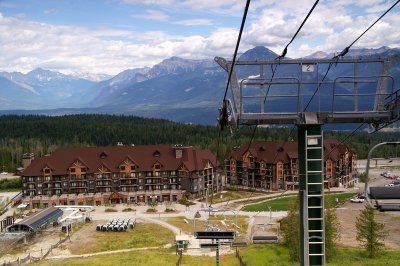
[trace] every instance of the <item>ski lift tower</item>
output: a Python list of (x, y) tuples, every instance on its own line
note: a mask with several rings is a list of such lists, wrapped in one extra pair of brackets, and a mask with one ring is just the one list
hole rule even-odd
[[(296, 125), (298, 129), (300, 215), (301, 259), (301, 265), (325, 265), (324, 201), (324, 174), (323, 133), (321, 129), (322, 124), (343, 123), (366, 123), (378, 130), (399, 119), (399, 90), (395, 90), (395, 79), (389, 75), (390, 67), (399, 60), (395, 57), (384, 59), (380, 58), (356, 59), (315, 59), (293, 60), (251, 61), (236, 61), (231, 77), (229, 98), (223, 103), (221, 111), (221, 121), (229, 126), (236, 127), (243, 125), (268, 125), (275, 124)], [(216, 56), (215, 60), (225, 71), (230, 72), (232, 62)]]

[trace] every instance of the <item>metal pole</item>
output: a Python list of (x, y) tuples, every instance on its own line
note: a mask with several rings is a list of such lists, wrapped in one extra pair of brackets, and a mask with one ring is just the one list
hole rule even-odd
[(374, 207), (370, 201), (368, 193), (369, 187), (369, 175), (370, 161), (372, 156), (372, 152), (377, 148), (384, 145), (393, 145), (397, 147), (400, 143), (400, 142), (384, 142), (382, 143), (376, 144), (375, 146), (371, 148), (368, 154), (368, 158), (366, 168), (366, 180), (364, 189), (364, 193), (367, 200), (371, 208), (375, 208)]
[(299, 192), (300, 198), (300, 248), (301, 266), (316, 265), (325, 265), (324, 225), (323, 220), (324, 206), (323, 202), (324, 198), (323, 193), (323, 175), (322, 171), (323, 161), (323, 143), (321, 125), (315, 124), (298, 125), (298, 140), (300, 184)]
[(216, 249), (216, 265), (219, 266), (219, 241), (220, 240), (216, 239), (217, 248)]

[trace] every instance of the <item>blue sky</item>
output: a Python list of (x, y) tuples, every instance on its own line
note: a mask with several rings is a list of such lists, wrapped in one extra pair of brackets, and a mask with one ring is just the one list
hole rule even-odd
[[(215, 56), (232, 57), (245, 4), (245, 0), (0, 0), (0, 70), (26, 72), (39, 67), (66, 73), (79, 72), (116, 74), (126, 69), (146, 66), (150, 67), (173, 55), (193, 59), (211, 59)], [(298, 38), (290, 45), (287, 57), (302, 57), (317, 51), (338, 52), (348, 45), (395, 1), (363, 0), (320, 1)], [(269, 1), (253, 0), (250, 5), (250, 10), (240, 48), (241, 52), (261, 44), (279, 54), (290, 39), (313, 4), (315, 0), (275, 0)], [(395, 8), (365, 36), (354, 47), (377, 48), (383, 46), (400, 47), (400, 5)]]

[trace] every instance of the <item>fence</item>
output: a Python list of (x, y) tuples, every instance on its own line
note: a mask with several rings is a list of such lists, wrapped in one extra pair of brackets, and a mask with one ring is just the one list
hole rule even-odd
[(238, 259), (240, 263), (240, 266), (246, 266), (246, 264), (240, 254), (238, 249), (236, 247), (236, 256)]
[(3, 263), (3, 266), (10, 266), (19, 265), (24, 263), (28, 263), (35, 262), (45, 259), (51, 252), (52, 254), (52, 250), (58, 247), (63, 243), (68, 240), (71, 241), (70, 238), (70, 236), (67, 236), (63, 239), (59, 238), (61, 239), (55, 244), (50, 246), (49, 250), (45, 253), (43, 255), (43, 250), (41, 250), (41, 254), (40, 257), (35, 257), (33, 256), (29, 253), (27, 257), (20, 259), (21, 258), (17, 258), (17, 260)]
[(179, 258), (177, 262), (176, 261), (176, 266), (180, 266), (182, 263), (182, 251), (179, 251)]

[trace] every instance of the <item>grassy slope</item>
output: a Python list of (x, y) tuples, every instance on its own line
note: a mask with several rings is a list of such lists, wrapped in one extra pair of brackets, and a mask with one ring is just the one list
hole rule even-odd
[[(295, 201), (296, 197), (297, 196), (288, 196), (276, 199), (261, 202), (261, 203), (254, 204), (246, 206), (241, 209), (244, 211), (255, 211), (253, 212), (262, 211), (269, 211), (270, 206), (272, 211), (286, 211), (291, 204)], [(330, 194), (326, 195), (325, 200), (332, 201), (336, 199), (334, 198), (338, 198), (339, 202), (344, 201), (354, 196), (357, 193), (343, 193), (339, 194)]]

